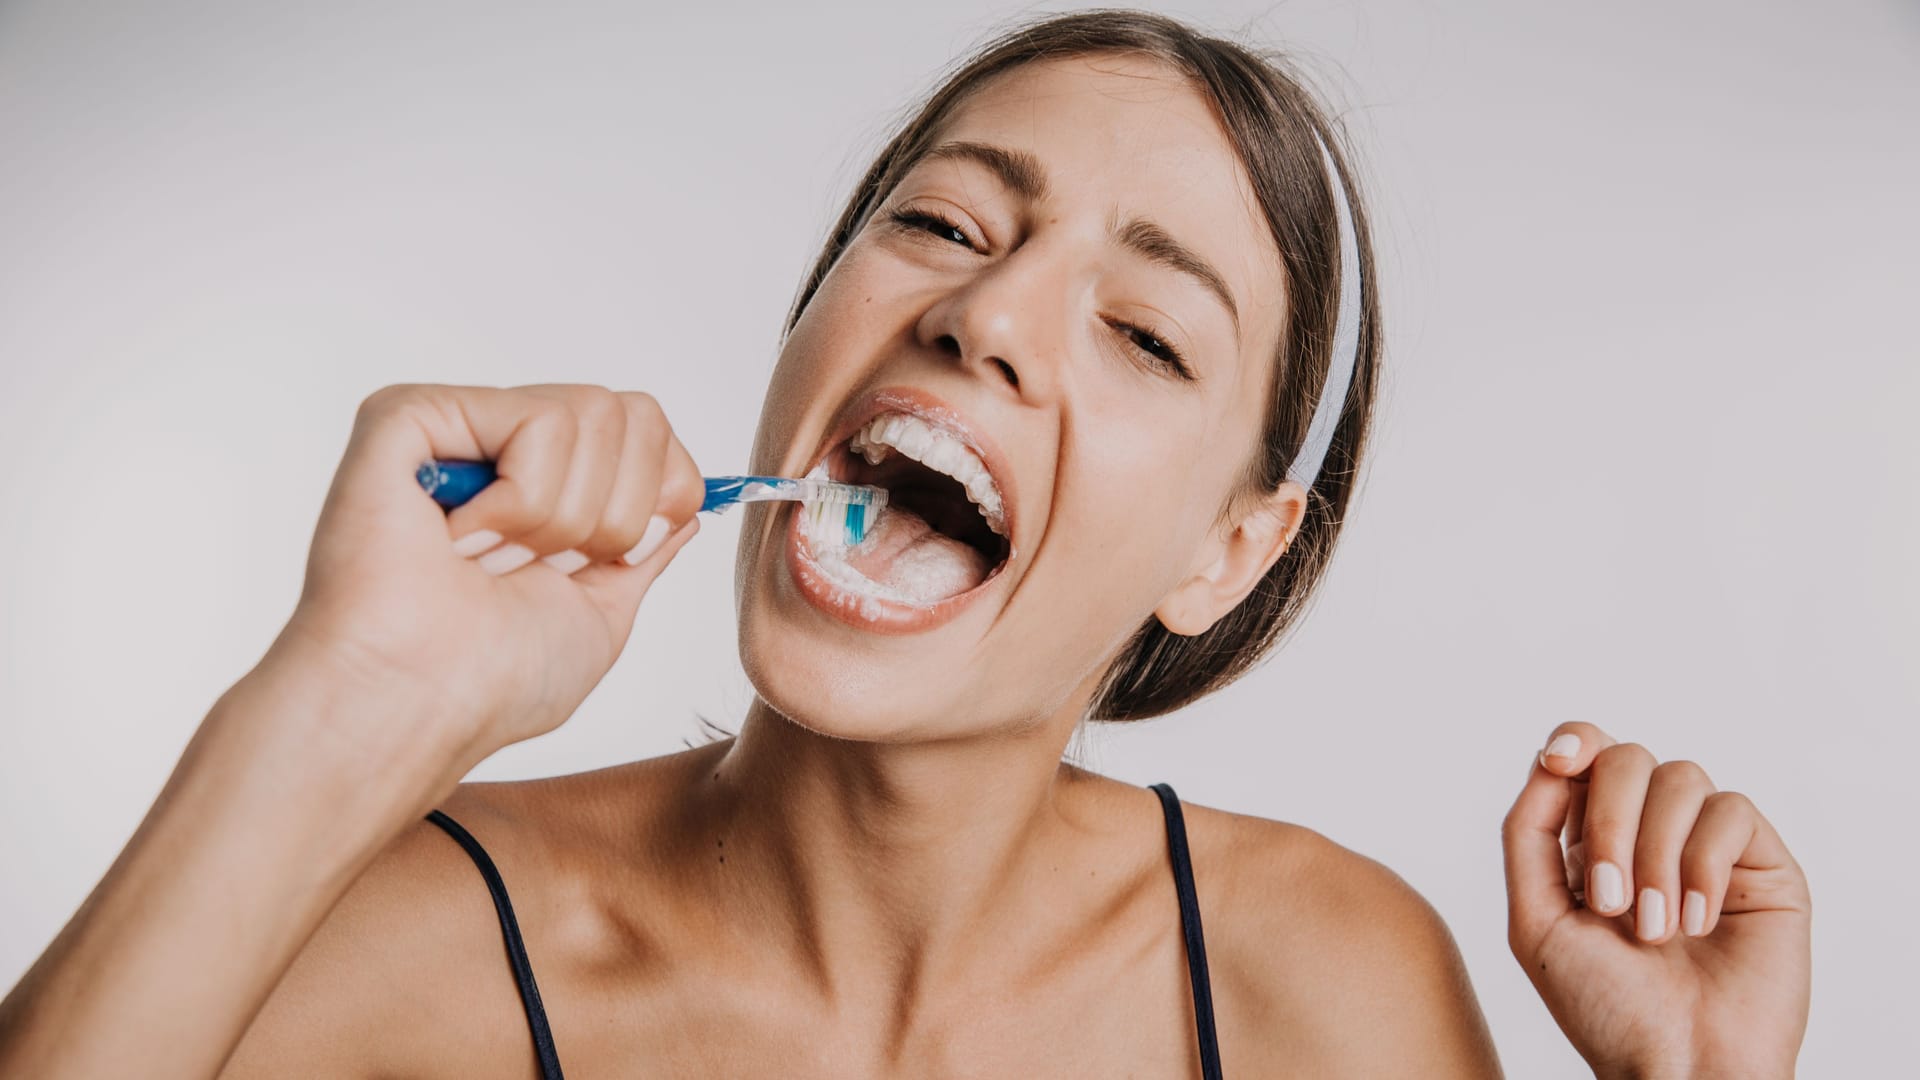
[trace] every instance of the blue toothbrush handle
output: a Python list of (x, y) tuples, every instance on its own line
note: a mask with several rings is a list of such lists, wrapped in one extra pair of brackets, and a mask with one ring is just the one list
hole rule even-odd
[(444, 509), (451, 510), (467, 502), (496, 479), (497, 474), (493, 463), (485, 461), (447, 460), (434, 459), (422, 464), (415, 473), (420, 486)]
[[(416, 478), (421, 487), (444, 509), (451, 510), (469, 501), (498, 477), (493, 463), (484, 461), (450, 460), (435, 459), (422, 464), (416, 472)], [(705, 495), (701, 511), (715, 511), (733, 504), (748, 482), (769, 479), (754, 477), (705, 477)]]

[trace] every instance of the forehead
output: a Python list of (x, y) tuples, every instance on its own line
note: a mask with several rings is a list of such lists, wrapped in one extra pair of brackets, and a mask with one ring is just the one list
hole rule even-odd
[(960, 103), (933, 141), (968, 140), (1024, 150), (1038, 158), (1048, 175), (1051, 209), (1105, 215), (1111, 210), (1151, 219), (1217, 266), (1249, 320), (1247, 343), (1264, 349), (1276, 338), (1284, 275), (1273, 237), (1245, 169), (1209, 100), (1180, 73), (1152, 58), (1121, 54), (1097, 54), (1027, 63), (988, 82)]

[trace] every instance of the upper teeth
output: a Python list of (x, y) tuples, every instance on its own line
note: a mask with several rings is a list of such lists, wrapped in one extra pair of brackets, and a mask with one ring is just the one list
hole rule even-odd
[(895, 451), (958, 481), (993, 531), (1006, 536), (1005, 520), (1000, 493), (991, 475), (977, 454), (949, 431), (910, 414), (888, 413), (875, 418), (851, 438), (850, 448), (872, 464), (878, 464)]

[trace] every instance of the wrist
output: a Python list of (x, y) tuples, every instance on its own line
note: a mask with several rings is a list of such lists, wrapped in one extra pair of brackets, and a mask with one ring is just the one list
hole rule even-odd
[(454, 787), (480, 757), (470, 753), (471, 739), (441, 710), (410, 687), (371, 685), (311, 660), (272, 652), (216, 701), (187, 755), (203, 759), (199, 770), (253, 802), (270, 801), (295, 814), (316, 805), (348, 832), (382, 832), (422, 813)]
[(360, 775), (373, 774), (399, 781), (435, 782), (451, 771), (450, 785), (487, 754), (477, 746), (483, 725), (477, 709), (447, 699), (422, 680), (377, 663), (313, 644), (291, 621), (263, 658), (224, 694), (215, 709), (229, 713), (252, 713), (266, 730), (261, 733), (291, 744), (297, 753), (314, 755), (318, 764)]

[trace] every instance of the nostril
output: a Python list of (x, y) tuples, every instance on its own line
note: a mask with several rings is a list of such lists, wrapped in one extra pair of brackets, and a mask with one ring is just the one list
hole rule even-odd
[[(933, 341), (933, 345), (953, 359), (958, 360), (965, 358), (968, 353), (953, 334), (939, 334)], [(1020, 380), (1017, 371), (1006, 361), (997, 355), (985, 358), (999, 369), (1010, 385), (1017, 388)]]

